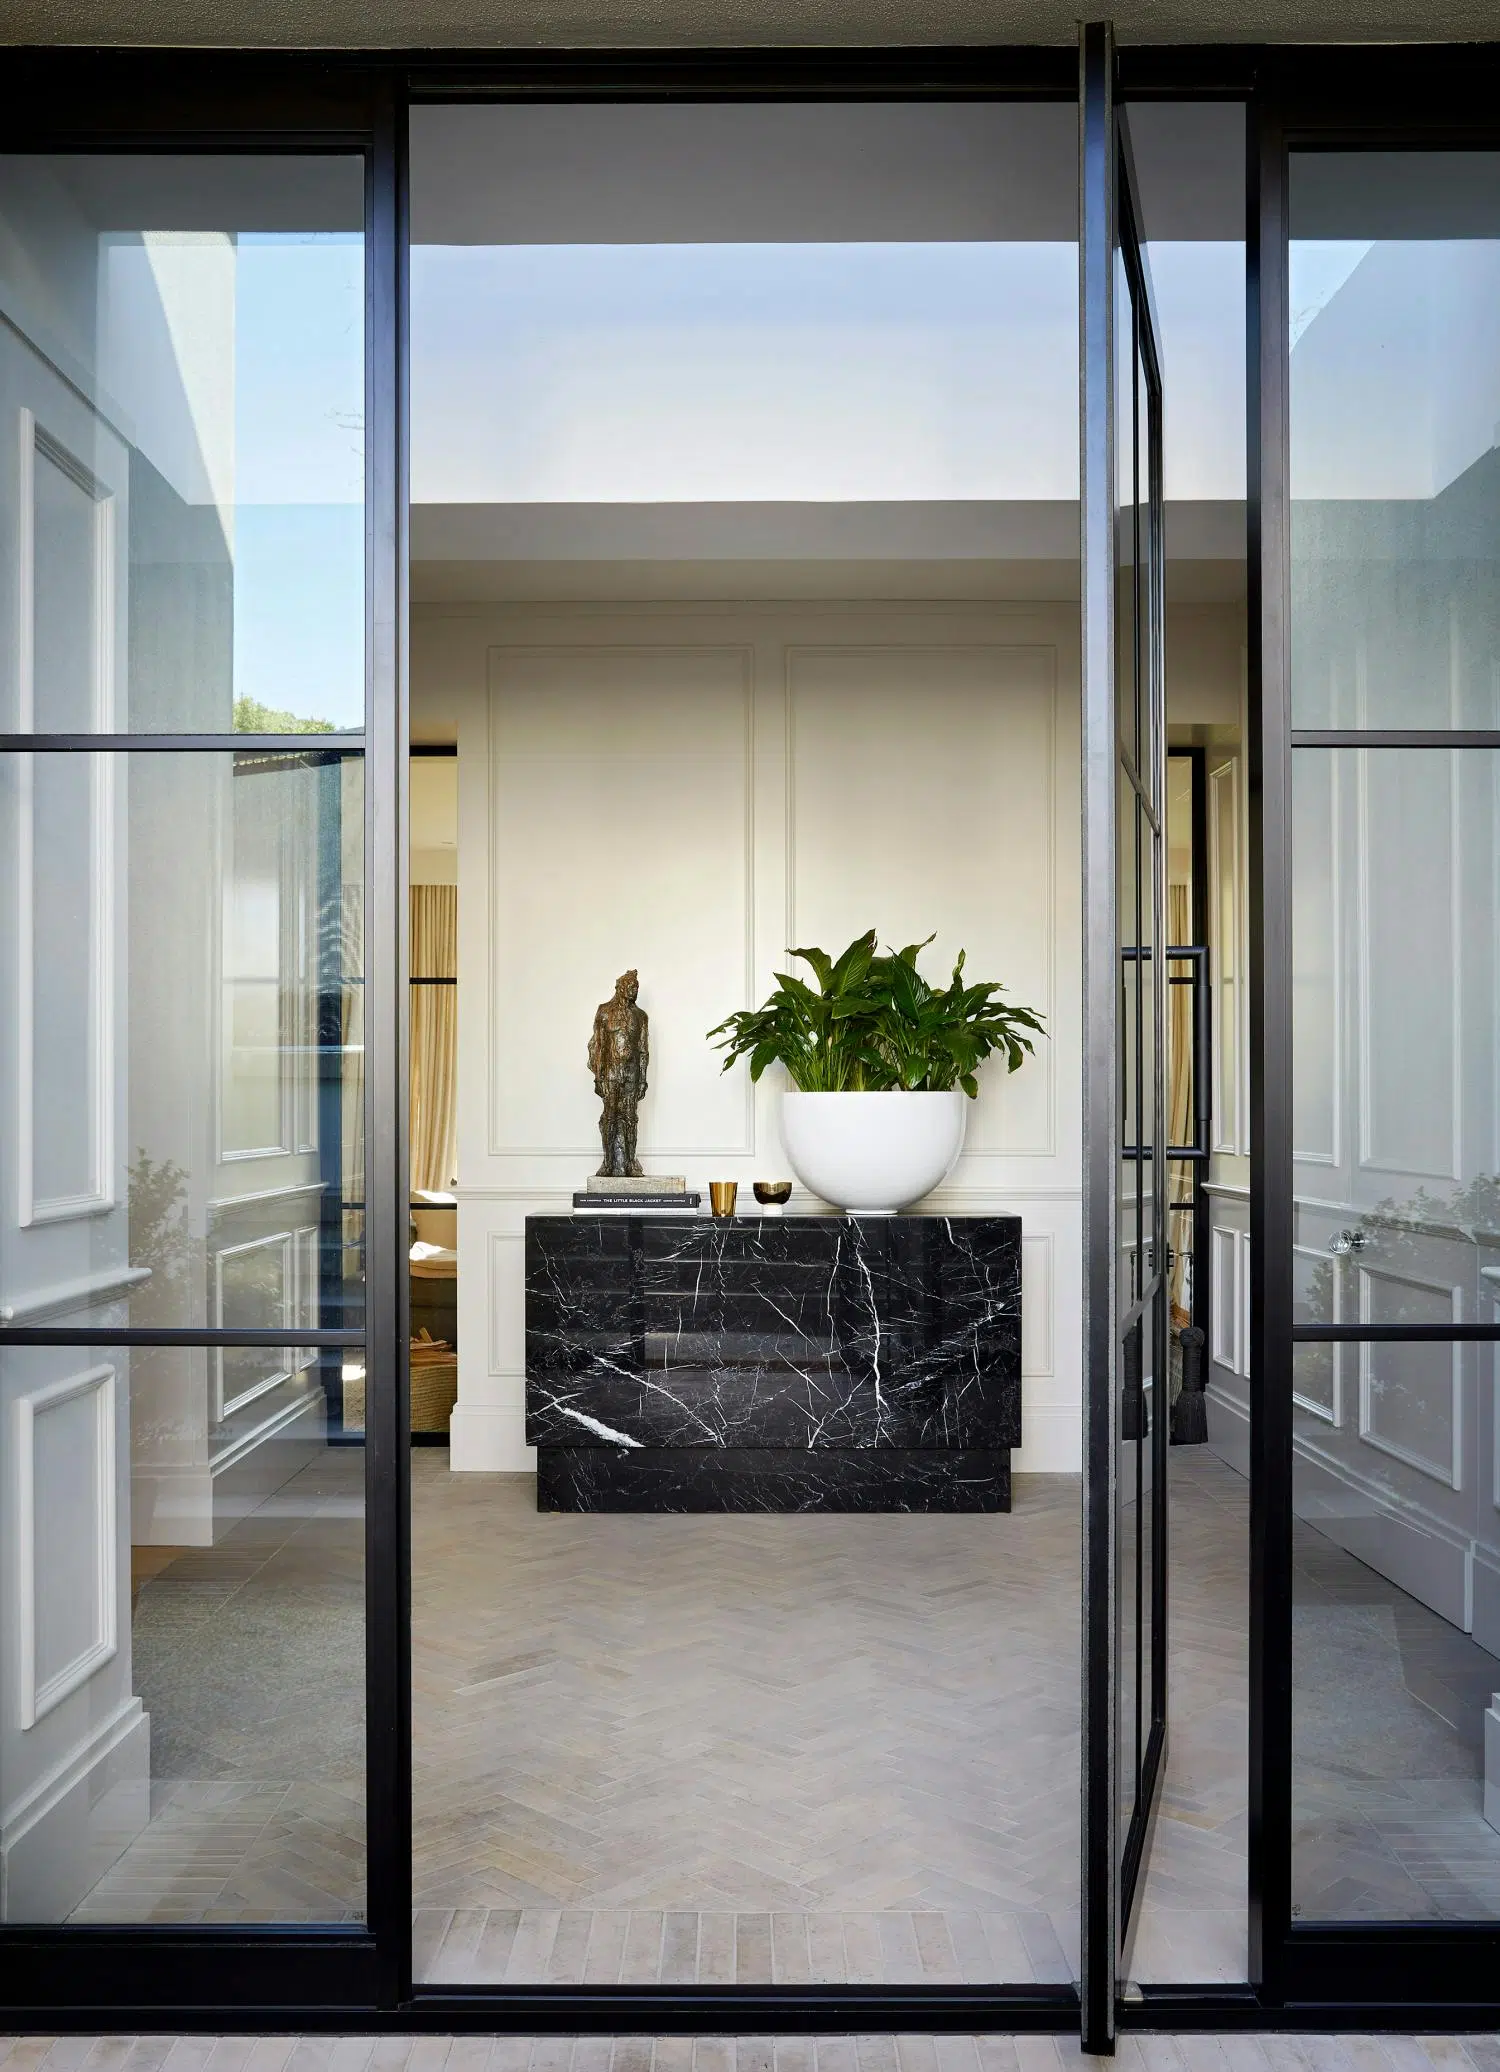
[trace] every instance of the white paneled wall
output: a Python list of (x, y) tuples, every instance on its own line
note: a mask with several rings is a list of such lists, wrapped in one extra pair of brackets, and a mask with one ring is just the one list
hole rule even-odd
[(526, 1213), (562, 1207), (598, 1160), (597, 1106), (584, 1056), (593, 1013), (621, 970), (636, 965), (651, 1024), (651, 1086), (642, 1107), (641, 1153), (648, 1169), (750, 1181), (784, 1173), (772, 1077), (753, 1090), (743, 1066), (724, 1076), (704, 1033), (724, 1015), (765, 995), (790, 943), (838, 947), (871, 924), (896, 944), (939, 932), (927, 967), (937, 976), (962, 945), (973, 976), (1002, 978), (1016, 999), (1044, 1010), (1053, 1036), (1016, 1076), (987, 1072), (964, 1158), (933, 1207), (1016, 1211), (1024, 1220), (1025, 1469), (1076, 1470), (1080, 1454), (1079, 1047), (1076, 605), (797, 604), (518, 605), (419, 612), (414, 632), (413, 717), (439, 713), (459, 736), (460, 1032), (460, 1396), (452, 1427), (454, 1468), (524, 1470), (532, 1464), (524, 1442), (522, 1238)]

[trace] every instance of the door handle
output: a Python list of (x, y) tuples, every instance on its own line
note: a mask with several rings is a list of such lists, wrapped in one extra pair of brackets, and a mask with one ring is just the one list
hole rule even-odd
[(1340, 1257), (1353, 1253), (1362, 1252), (1366, 1245), (1366, 1234), (1361, 1230), (1351, 1230), (1346, 1228), (1330, 1237), (1327, 1249), (1331, 1255)]

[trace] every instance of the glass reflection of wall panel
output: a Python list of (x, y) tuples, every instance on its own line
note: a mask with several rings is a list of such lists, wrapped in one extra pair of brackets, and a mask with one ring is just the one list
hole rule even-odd
[[(0, 1135), (0, 1631), (0, 1917), (14, 1923), (346, 1921), (364, 1913), (363, 1449), (345, 1446), (345, 1385), (363, 1382), (361, 926), (364, 870), (363, 162), (161, 156), (0, 157), (0, 855), (0, 1080), (8, 1123)], [(181, 1332), (227, 1334), (214, 1344), (161, 1341)], [(127, 750), (120, 735), (181, 739)]]
[(1454, 1327), (1494, 1324), (1500, 1273), (1500, 1110), (1496, 1100), (1494, 891), (1500, 847), (1500, 682), (1494, 665), (1500, 617), (1500, 384), (1492, 345), (1500, 302), (1500, 157), (1490, 153), (1293, 154), (1290, 196), (1291, 539), (1293, 766), (1294, 1311), (1295, 1579), (1293, 1746), (1293, 1912), (1307, 1919), (1494, 1919), (1500, 1912), (1500, 1840), (1484, 1814), (1495, 1805), (1500, 1623), (1493, 1344), (1456, 1341)]
[[(1186, 1375), (1183, 1335), (1203, 1319), (1216, 1279), (1213, 1258), (1245, 1259), (1246, 1171), (1238, 1107), (1217, 1092), (1240, 1071), (1238, 978), (1244, 887), (1237, 849), (1245, 695), (1245, 112), (1238, 104), (1132, 103), (1129, 121), (1165, 381), (1167, 786), (1165, 790), (1165, 946), (1208, 942), (1208, 964), (1176, 960), (1168, 968), (1165, 1135), (1169, 1144), (1227, 1145), (1195, 1166), (1169, 1159), (1160, 1216), (1169, 1248), (1168, 1610), (1170, 1720), (1165, 1777), (1128, 1969), (1136, 1982), (1227, 1982), (1247, 1977), (1245, 1828), (1248, 1802), (1248, 1389), (1242, 1372), (1201, 1352), (1198, 1379), (1208, 1384), (1192, 1424), (1179, 1414)], [(1212, 1030), (1212, 1053), (1195, 1057), (1199, 1009)], [(1218, 795), (1219, 860), (1210, 855), (1210, 799)], [(1194, 760), (1206, 797), (1195, 829)], [(1225, 1309), (1235, 1314), (1234, 1291), (1225, 1279)]]
[[(449, 1451), (413, 1454), (416, 1972), (425, 1981), (1070, 1982), (1077, 1974), (1078, 1181), (1077, 682), (1078, 503), (1077, 110), (1057, 104), (418, 107), (412, 116), (413, 735), (458, 744), (459, 1388)], [(951, 1190), (928, 1204), (958, 1217), (1023, 1207), (1022, 1437), (1009, 1513), (964, 1514), (952, 1477), (934, 1474), (925, 1515), (538, 1515), (527, 1419), (523, 1245), (527, 1215), (565, 1203), (598, 1163), (598, 1106), (583, 1058), (597, 1003), (635, 966), (652, 1029), (640, 1151), (647, 1173), (739, 1181), (783, 1177), (776, 1078), (724, 1074), (704, 1032), (767, 994), (791, 944), (842, 945), (872, 926), (897, 946), (938, 934), (923, 967), (993, 977), (1048, 1016), (1048, 1039), (1012, 1079), (986, 1069)], [(721, 1380), (704, 1371), (692, 1436), (713, 1435)]]

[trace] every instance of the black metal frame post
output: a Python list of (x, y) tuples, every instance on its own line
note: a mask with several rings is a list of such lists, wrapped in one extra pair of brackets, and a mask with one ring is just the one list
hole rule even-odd
[(1284, 156), (1274, 109), (1262, 98), (1247, 126), (1247, 522), (1249, 997), (1252, 1294), (1250, 1326), (1250, 1518), (1248, 1962), (1250, 1982), (1274, 2004), (1285, 1994), (1280, 1962), (1287, 1920), (1290, 1851), (1291, 1389), (1268, 1388), (1273, 1344), (1289, 1322), (1292, 1297), (1290, 1113), (1281, 1111), (1291, 1083), (1290, 772), (1288, 751), (1286, 621), (1287, 456), (1285, 451), (1287, 294)]
[[(1203, 1331), (1205, 1348), (1212, 1343), (1212, 1288), (1208, 1266), (1211, 1237), (1212, 1202), (1206, 1188), (1212, 1144), (1213, 1086), (1213, 1035), (1212, 992), (1207, 957), (1198, 969), (1199, 999), (1195, 1005), (1194, 1082), (1194, 1141), (1205, 1153), (1194, 1169), (1192, 1324)], [(1191, 921), (1193, 945), (1209, 944), (1209, 869), (1207, 751), (1197, 747), (1184, 751), (1192, 760), (1192, 832), (1193, 886)]]
[(1083, 1288), (1082, 1321), (1084, 1423), (1081, 1795), (1081, 2034), (1084, 2051), (1102, 2054), (1114, 2050), (1118, 1935), (1116, 1853), (1118, 1779), (1116, 1622), (1117, 1550), (1115, 1483), (1119, 1414), (1115, 1356), (1118, 1256), (1116, 1153), (1118, 948), (1116, 927), (1115, 472), (1114, 380), (1115, 144), (1113, 35), (1108, 23), (1090, 23), (1082, 29), (1080, 44), (1080, 283), (1083, 953)]
[[(1116, 58), (1110, 26), (1086, 24), (1080, 44), (1081, 518), (1083, 566), (1084, 1206), (1084, 1606), (1082, 1834), (1084, 2047), (1112, 2050), (1119, 1988), (1165, 1765), (1167, 1722), (1168, 1503), (1167, 1172), (1164, 1086), (1166, 968), (1163, 844), (1165, 776), (1162, 385), (1155, 318), (1142, 246), (1128, 131), (1114, 101)], [(1134, 642), (1128, 662), (1117, 640), (1117, 451), (1129, 438)], [(1154, 1220), (1137, 1234), (1135, 1283), (1123, 1301), (1118, 1175), (1131, 1161)], [(1133, 1444), (1137, 1531), (1150, 1547), (1147, 1580), (1139, 1546), (1126, 1574), (1118, 1512), (1121, 1448)], [(1133, 877), (1121, 892), (1117, 820), (1121, 781), (1135, 825)], [(1129, 323), (1131, 419), (1116, 424), (1118, 327)], [(1120, 1660), (1118, 1615), (1122, 1592), (1134, 1596), (1135, 1659)], [(1127, 1703), (1137, 1722), (1130, 1736), (1129, 1819), (1120, 1835), (1126, 1779), (1120, 1729)], [(1151, 1037), (1150, 1138), (1143, 1135), (1147, 1016)], [(1131, 669), (1132, 739), (1121, 742), (1125, 668)], [(1120, 1061), (1134, 1060), (1134, 1098), (1120, 1101)], [(1121, 1043), (1121, 999), (1134, 1014), (1132, 1042)], [(1133, 921), (1122, 936), (1121, 896), (1132, 901)], [(1148, 1334), (1151, 1389), (1142, 1396)], [(1125, 296), (1117, 302), (1117, 265), (1124, 270)], [(1136, 1133), (1127, 1143), (1123, 1118), (1134, 1115)], [(1149, 1587), (1150, 1654), (1143, 1640)], [(1122, 960), (1135, 982), (1121, 991)]]
[[(0, 2007), (7, 2025), (141, 2023), (147, 2009), (168, 2010), (185, 2024), (222, 2025), (229, 2009), (302, 2024), (329, 2011), (394, 2006), (399, 1982), (390, 1900), (391, 1871), (378, 1858), (405, 1790), (404, 1626), (398, 1593), (402, 1547), (395, 1504), (377, 1479), (389, 1450), (377, 1429), (365, 1455), (367, 1824), (373, 1865), (368, 1924), (257, 1926), (6, 1926), (0, 1929)], [(378, 110), (397, 105), (400, 82), (366, 66), (251, 57), (227, 62), (194, 54), (17, 53), (0, 62), (0, 147), (10, 153), (344, 155), (362, 158), (366, 169), (366, 326), (370, 484), (365, 516), (371, 599), (380, 603), (382, 567), (390, 574), (376, 619), (392, 637), (400, 625), (398, 486), (381, 453), (397, 449), (381, 400), (397, 396), (393, 372), (380, 380), (382, 340), (393, 350), (397, 327), (383, 287), (397, 248), (396, 223), (380, 206), (382, 172), (392, 177), (397, 148), (377, 151)], [(340, 1046), (341, 943), (329, 944), (330, 915), (320, 913), (318, 1000), (320, 1167), (320, 1291), (336, 1294), (333, 1328), (0, 1327), (0, 1346), (300, 1346), (318, 1350), (325, 1374), (349, 1350), (373, 1352), (373, 1429), (391, 1389), (390, 1320), (349, 1319), (344, 1306), (341, 1161), (325, 1141), (329, 1128), (341, 1140), (340, 1096), (329, 1084), (327, 1046)], [(0, 752), (62, 755), (112, 753), (275, 759), (279, 767), (309, 767), (326, 796), (346, 758), (361, 759), (405, 713), (386, 647), (367, 639), (366, 728), (328, 737), (132, 733), (0, 736)], [(367, 908), (371, 956), (365, 1002), (377, 1012), (396, 982), (402, 946), (381, 923), (404, 876), (404, 859), (393, 851), (381, 876), (367, 836)], [(394, 1184), (391, 1147), (370, 1131), (367, 1213), (379, 1233), (381, 1196)], [(371, 1255), (370, 1293), (377, 1307), (391, 1271)], [(366, 1085), (367, 1115), (378, 1115), (386, 1088)], [(319, 892), (329, 893), (327, 843), (319, 856)], [(376, 790), (391, 791), (390, 757), (383, 755)], [(365, 785), (367, 831), (375, 801)]]
[(369, 682), (366, 826), (366, 1046), (367, 1560), (369, 1919), (379, 1947), (378, 2005), (393, 2010), (410, 1995), (412, 1887), (409, 1490), (409, 1167), (408, 976), (409, 696), (407, 646), (408, 511), (406, 342), (407, 216), (406, 101), (395, 80), (385, 80), (376, 107), (369, 195), (368, 530)]

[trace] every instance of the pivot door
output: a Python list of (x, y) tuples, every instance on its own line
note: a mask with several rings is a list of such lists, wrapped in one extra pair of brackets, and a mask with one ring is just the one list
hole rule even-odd
[(1118, 1981), (1124, 1974), (1163, 1762), (1166, 1732), (1166, 1474), (1169, 1294), (1166, 1161), (1165, 773), (1161, 365), (1125, 116), (1115, 107), (1113, 39), (1107, 25), (1088, 25), (1082, 36), (1082, 459), (1084, 720), (1086, 1445), (1085, 1450), (1085, 1751), (1083, 1793), (1083, 1992), (1085, 2049), (1111, 2049)]

